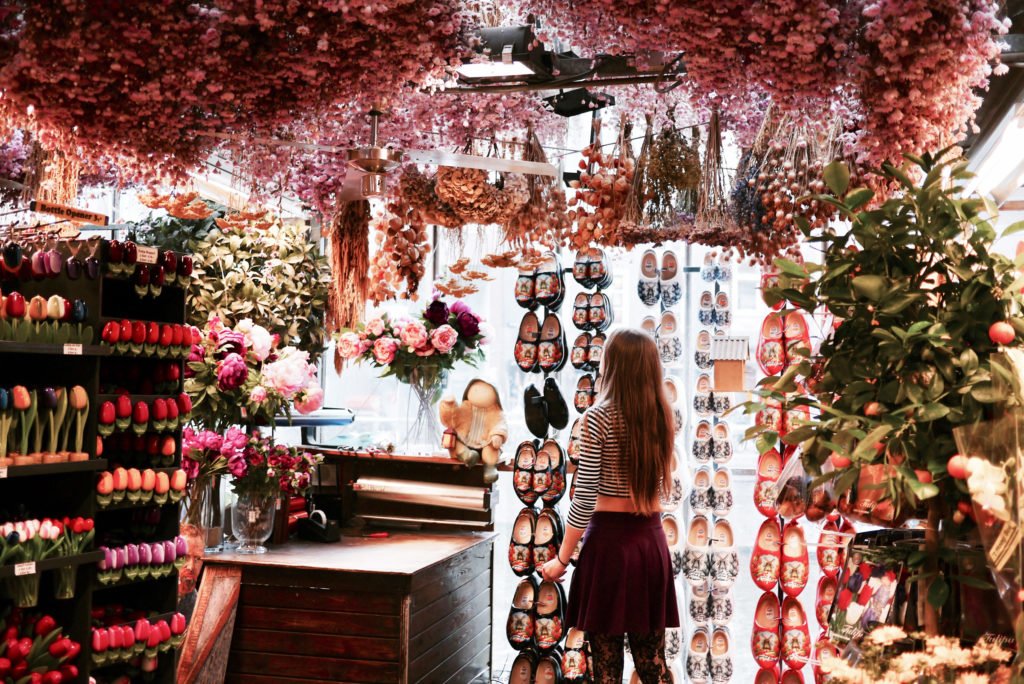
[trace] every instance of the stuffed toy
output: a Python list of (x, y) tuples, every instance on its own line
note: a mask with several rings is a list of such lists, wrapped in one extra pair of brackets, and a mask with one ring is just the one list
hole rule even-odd
[[(480, 379), (474, 379), (467, 386), (460, 405), (453, 396), (445, 397), (439, 404), (439, 414), (441, 422), (448, 430), (446, 446), (452, 457), (469, 465), (474, 465), (483, 461), (485, 482), (494, 482), (497, 478), (497, 465), (502, 447), (508, 437), (508, 427), (497, 390), (489, 383)], [(453, 432), (455, 439), (449, 439)]]

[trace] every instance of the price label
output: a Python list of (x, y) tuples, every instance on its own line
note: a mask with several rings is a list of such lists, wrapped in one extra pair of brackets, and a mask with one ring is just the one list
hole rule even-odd
[(1020, 543), (1022, 533), (1021, 528), (1012, 522), (1006, 522), (992, 546), (989, 555), (997, 571), (1002, 571), (1011, 559), (1018, 548)]
[(83, 345), (79, 343), (68, 343), (63, 345), (63, 355), (72, 355), (81, 356), (83, 353)]
[(26, 562), (15, 564), (14, 571), (15, 576), (23, 576), (36, 574), (36, 564), (33, 560), (29, 562)]
[(6, 479), (8, 476), (8, 468), (6, 467), (0, 467), (0, 479)]
[(275, 506), (275, 510), (280, 510), (282, 505), (281, 500), (281, 498), (277, 498), (276, 501)]
[(257, 523), (258, 519), (258, 512), (255, 510), (249, 510), (248, 513), (248, 521), (251, 525)]
[(156, 264), (158, 257), (158, 250), (156, 247), (146, 246), (137, 246), (137, 262), (143, 264)]

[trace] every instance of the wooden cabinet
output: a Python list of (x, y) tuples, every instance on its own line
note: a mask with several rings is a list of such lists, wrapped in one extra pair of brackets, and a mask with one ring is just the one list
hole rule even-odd
[[(402, 684), (488, 681), (491, 667), (493, 533), (394, 533), (386, 538), (345, 537), (340, 543), (328, 545), (294, 542), (260, 556), (225, 554), (208, 557), (206, 570), (237, 567), (240, 584), (227, 665), (226, 682), (257, 684), (300, 682), (344, 682)], [(215, 624), (208, 614), (202, 621)]]

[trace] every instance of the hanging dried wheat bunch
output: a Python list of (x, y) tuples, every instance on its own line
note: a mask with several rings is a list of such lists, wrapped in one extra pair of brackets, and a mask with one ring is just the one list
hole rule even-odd
[(726, 229), (732, 220), (728, 210), (728, 198), (726, 192), (725, 172), (722, 163), (722, 142), (719, 115), (717, 111), (712, 111), (701, 179), (701, 186), (697, 204), (696, 221), (698, 229)]
[(58, 150), (46, 150), (36, 141), (32, 146), (32, 150), (24, 166), (25, 173), (24, 186), (22, 190), (22, 199), (26, 203), (34, 199), (61, 204), (73, 204), (77, 196), (82, 166), (78, 158)]
[[(331, 263), (334, 281), (328, 304), (327, 324), (330, 331), (336, 332), (344, 328), (352, 328), (362, 320), (368, 296), (369, 284), (369, 238), (370, 206), (368, 200), (346, 202), (335, 215), (330, 232)], [(340, 358), (336, 356), (335, 364), (340, 373)]]
[(654, 226), (668, 226), (675, 223), (681, 215), (693, 215), (696, 210), (697, 198), (702, 179), (700, 154), (698, 148), (700, 137), (698, 127), (692, 127), (689, 137), (684, 133), (685, 129), (677, 128), (673, 120), (659, 132), (655, 139), (646, 166), (646, 187), (647, 191), (646, 214), (647, 222)]

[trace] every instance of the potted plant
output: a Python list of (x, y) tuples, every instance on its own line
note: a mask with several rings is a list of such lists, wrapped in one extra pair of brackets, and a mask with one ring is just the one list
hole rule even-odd
[[(806, 239), (822, 249), (822, 264), (801, 264), (778, 258), (779, 285), (765, 290), (766, 301), (810, 313), (821, 310), (835, 321), (816, 353), (795, 359), (782, 374), (762, 380), (761, 400), (747, 404), (748, 413), (774, 405), (785, 415), (811, 410), (803, 420), (792, 421), (781, 442), (798, 449), (805, 468), (831, 489), (845, 515), (883, 526), (895, 526), (924, 508), (933, 531), (971, 525), (969, 497), (953, 430), (986, 419), (1005, 396), (994, 383), (1010, 375), (997, 359), (1000, 349), (1019, 346), (1024, 332), (1021, 292), (1024, 281), (1014, 261), (993, 251), (995, 209), (987, 199), (962, 196), (963, 184), (971, 175), (963, 161), (946, 152), (909, 158), (911, 167), (883, 166), (881, 176), (900, 189), (884, 202), (871, 208), (872, 190), (848, 187), (849, 171), (839, 162), (826, 168), (824, 176), (831, 193), (815, 197), (835, 207), (850, 229), (815, 231), (802, 218), (795, 219)], [(763, 453), (778, 443), (779, 430), (758, 424), (748, 432)], [(933, 604), (944, 603), (950, 587), (940, 578), (930, 585)]]

